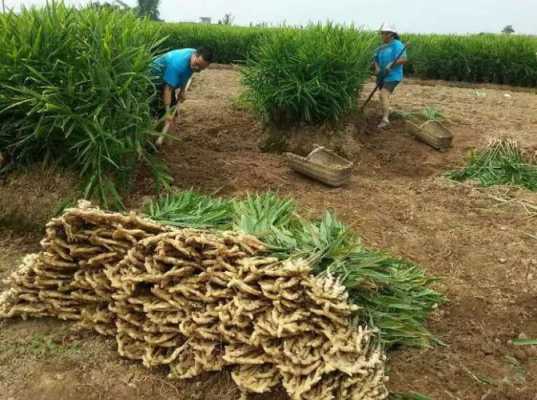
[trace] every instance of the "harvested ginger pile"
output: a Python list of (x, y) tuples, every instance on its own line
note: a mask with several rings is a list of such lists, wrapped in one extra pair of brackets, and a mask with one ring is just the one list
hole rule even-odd
[(350, 317), (354, 307), (348, 303), (345, 289), (334, 279), (314, 277), (303, 261), (279, 261), (266, 255), (266, 248), (256, 238), (231, 232), (218, 233), (188, 229), (174, 230), (133, 214), (106, 213), (83, 202), (48, 224), (41, 253), (27, 256), (20, 268), (7, 279), (8, 289), (0, 295), (0, 317), (27, 317), (50, 316), (75, 321), (104, 335), (115, 336), (120, 355), (135, 360), (141, 360), (146, 367), (168, 365), (171, 378), (191, 378), (206, 372), (229, 368), (233, 379), (243, 394), (268, 392), (281, 383), (292, 400), (327, 399), (379, 400), (388, 397), (385, 381), (383, 353), (372, 345), (372, 333), (365, 329), (351, 327)]

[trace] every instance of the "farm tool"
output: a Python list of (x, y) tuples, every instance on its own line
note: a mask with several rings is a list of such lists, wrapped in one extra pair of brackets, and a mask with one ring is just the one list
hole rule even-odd
[[(159, 148), (161, 147), (164, 141), (164, 139), (167, 135), (170, 128), (171, 124), (170, 120), (166, 119), (164, 127), (156, 141), (155, 145)], [(171, 120), (175, 120), (176, 115), (178, 114), (179, 108), (179, 104), (176, 104), (173, 108), (172, 112), (172, 116)]]
[[(159, 148), (161, 147), (164, 141), (164, 139), (167, 135), (170, 128), (171, 124), (170, 120), (167, 120), (161, 133), (157, 139), (155, 144)], [(177, 115), (179, 111), (179, 103), (178, 103), (173, 107), (172, 114), (172, 120), (174, 120)], [(189, 89), (191, 85), (192, 81), (192, 78), (190, 78), (185, 87), (184, 92), (186, 93)]]

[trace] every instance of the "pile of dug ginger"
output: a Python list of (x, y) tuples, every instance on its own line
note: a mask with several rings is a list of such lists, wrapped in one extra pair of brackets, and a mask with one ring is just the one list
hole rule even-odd
[(349, 399), (378, 400), (387, 398), (384, 370), (385, 355), (373, 344), (373, 334), (365, 328), (352, 326), (351, 315), (356, 306), (350, 305), (344, 288), (336, 279), (315, 277), (306, 263), (301, 261), (280, 261), (267, 255), (266, 247), (254, 237), (236, 233), (171, 228), (132, 214), (106, 213), (84, 202), (48, 223), (41, 253), (27, 256), (20, 267), (6, 280), (9, 288), (0, 295), (0, 317), (32, 317), (49, 316), (75, 321), (104, 335), (115, 336), (120, 355), (142, 361), (147, 368), (167, 364), (172, 378), (188, 379), (209, 371), (230, 370), (233, 379), (243, 394), (267, 392), (281, 384), (292, 399)]

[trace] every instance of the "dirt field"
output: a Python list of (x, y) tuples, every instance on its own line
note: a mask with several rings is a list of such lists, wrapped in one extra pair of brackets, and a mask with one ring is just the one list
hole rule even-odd
[[(316, 215), (329, 208), (361, 235), (365, 244), (414, 261), (430, 273), (441, 278), (438, 288), (450, 300), (431, 318), (430, 327), (447, 345), (427, 350), (403, 349), (390, 353), (389, 372), (391, 390), (420, 392), (436, 400), (537, 400), (537, 347), (515, 347), (508, 342), (517, 337), (537, 338), (537, 207), (537, 193), (505, 188), (485, 189), (450, 183), (441, 174), (462, 164), (469, 149), (485, 145), (490, 137), (513, 135), (530, 151), (537, 151), (537, 97), (534, 93), (501, 87), (461, 88), (427, 82), (407, 82), (399, 88), (394, 105), (397, 110), (410, 111), (433, 105), (448, 117), (455, 137), (453, 149), (441, 154), (408, 136), (400, 121), (384, 132), (375, 131), (377, 103), (371, 105), (366, 125), (354, 123), (352, 117), (337, 129), (354, 134), (353, 145), (357, 148), (353, 178), (350, 187), (330, 189), (289, 171), (280, 155), (259, 152), (258, 143), (263, 133), (255, 118), (239, 108), (236, 96), (241, 92), (237, 71), (212, 69), (195, 80), (190, 97), (182, 109), (177, 142), (169, 142), (163, 152), (178, 187), (226, 196), (269, 190), (295, 198), (308, 213)], [(20, 400), (25, 399), (237, 399), (239, 395), (227, 374), (208, 376), (185, 384), (168, 382), (162, 371), (147, 371), (138, 364), (123, 360), (115, 353), (115, 343), (86, 332), (71, 332), (68, 324), (50, 320), (0, 322), (0, 399)], [(24, 235), (5, 229), (0, 232), (0, 276), (5, 276), (25, 253), (38, 249), (39, 236), (33, 233)], [(141, 173), (129, 205), (138, 207), (144, 197), (153, 195), (149, 178)], [(286, 398), (277, 393), (264, 399)]]

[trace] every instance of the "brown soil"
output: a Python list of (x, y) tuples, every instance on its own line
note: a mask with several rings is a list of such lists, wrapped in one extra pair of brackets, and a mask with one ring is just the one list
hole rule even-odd
[[(414, 261), (441, 280), (437, 287), (450, 300), (431, 317), (430, 327), (447, 345), (426, 350), (404, 349), (390, 353), (390, 388), (395, 391), (416, 391), (438, 400), (537, 400), (537, 350), (535, 346), (515, 347), (509, 341), (520, 336), (537, 338), (537, 212), (527, 204), (537, 205), (537, 194), (508, 188), (482, 189), (469, 184), (454, 184), (441, 177), (442, 173), (463, 164), (465, 155), (470, 149), (484, 145), (489, 138), (511, 134), (530, 150), (536, 150), (537, 98), (534, 94), (505, 87), (460, 88), (409, 82), (398, 88), (393, 106), (400, 111), (413, 111), (433, 104), (448, 117), (455, 137), (452, 150), (441, 154), (407, 134), (401, 121), (395, 121), (393, 127), (383, 132), (375, 130), (378, 103), (369, 107), (365, 126), (361, 120), (350, 118), (331, 130), (353, 135), (352, 145), (361, 150), (352, 154), (355, 167), (351, 184), (347, 187), (332, 189), (291, 172), (280, 154), (261, 153), (257, 146), (264, 132), (253, 116), (239, 107), (236, 97), (241, 91), (238, 72), (228, 69), (213, 69), (196, 78), (189, 98), (182, 107), (176, 142), (168, 142), (163, 151), (177, 187), (228, 196), (239, 196), (248, 192), (272, 190), (294, 198), (308, 214), (317, 215), (330, 207), (361, 236), (365, 244)], [(120, 359), (114, 351), (114, 343), (90, 334), (69, 332), (68, 324), (49, 320), (36, 321), (3, 321), (0, 332), (0, 399), (129, 399), (162, 398), (192, 399), (239, 398), (227, 374), (213, 375), (184, 384), (166, 381), (163, 372), (148, 372), (139, 365)], [(1, 239), (0, 274), (6, 274), (23, 254), (36, 248), (37, 238), (16, 236), (5, 231)], [(131, 207), (139, 206), (144, 197), (153, 195), (149, 175), (139, 175), (136, 193), (128, 200)], [(265, 398), (284, 398), (278, 395)]]
[(13, 228), (18, 231), (42, 231), (45, 224), (69, 201), (76, 199), (79, 188), (74, 174), (59, 168), (44, 167), (40, 163), (28, 167), (22, 168), (4, 176), (0, 176), (0, 226)]

